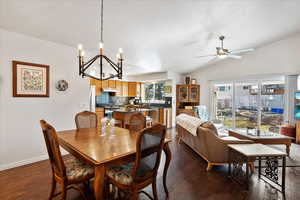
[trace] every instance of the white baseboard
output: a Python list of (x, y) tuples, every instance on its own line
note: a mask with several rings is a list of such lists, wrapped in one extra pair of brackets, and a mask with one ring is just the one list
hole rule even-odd
[(7, 164), (1, 165), (0, 166), (0, 171), (17, 167), (29, 164), (44, 160), (48, 159), (48, 154), (44, 154), (46, 155), (43, 155), (35, 157), (28, 159), (15, 162)]
[[(39, 156), (23, 160), (7, 164), (1, 165), (0, 166), (0, 171), (2, 171), (8, 169), (19, 167), (25, 165), (34, 163), (40, 161), (45, 160), (49, 158), (47, 153), (43, 155)], [(61, 155), (65, 155), (69, 153), (68, 152), (63, 150), (61, 153), (63, 154)]]

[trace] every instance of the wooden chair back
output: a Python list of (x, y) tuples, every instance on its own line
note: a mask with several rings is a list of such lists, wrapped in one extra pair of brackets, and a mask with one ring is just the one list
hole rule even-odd
[(132, 173), (133, 181), (139, 183), (137, 182), (142, 182), (148, 179), (156, 176), (158, 169), (160, 163), (162, 150), (163, 150), (164, 142), (166, 135), (166, 127), (160, 124), (155, 124), (154, 126), (145, 129), (141, 132), (138, 135), (136, 146), (136, 158), (134, 167), (131, 173)]
[(58, 138), (57, 137), (56, 130), (44, 120), (41, 120), (40, 123), (43, 133), (47, 149), (51, 166), (53, 172), (60, 177), (65, 177), (66, 175), (66, 170), (61, 154), (59, 146)]
[(87, 111), (82, 111), (84, 112), (77, 113), (75, 117), (75, 121), (77, 129), (88, 128), (97, 128), (98, 125), (97, 114), (93, 112)]
[(127, 127), (131, 132), (139, 132), (143, 130), (146, 126), (146, 117), (141, 113), (136, 113), (132, 115), (129, 120), (129, 125), (128, 123)]

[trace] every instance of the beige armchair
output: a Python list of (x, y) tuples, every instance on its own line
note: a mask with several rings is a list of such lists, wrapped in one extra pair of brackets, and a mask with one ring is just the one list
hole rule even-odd
[[(216, 129), (213, 124), (209, 122), (206, 122), (197, 128), (197, 137), (191, 134), (184, 128), (177, 124), (178, 140), (179, 142), (183, 142), (193, 149), (197, 153), (204, 159), (208, 162), (207, 171), (211, 170), (214, 165), (225, 165), (229, 163), (228, 156), (228, 144), (248, 144), (253, 142), (249, 140), (241, 140), (234, 137), (219, 137)], [(251, 171), (254, 168), (253, 163), (251, 163)]]

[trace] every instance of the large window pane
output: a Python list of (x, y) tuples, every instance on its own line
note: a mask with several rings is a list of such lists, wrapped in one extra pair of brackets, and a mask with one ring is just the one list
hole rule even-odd
[(222, 84), (215, 84), (214, 86), (213, 103), (213, 107), (215, 115), (214, 118), (221, 122), (224, 126), (229, 127), (233, 127), (233, 123), (232, 104), (233, 100), (232, 96), (232, 92), (233, 84), (231, 83), (226, 83)]
[(145, 86), (145, 100), (152, 100), (154, 97), (154, 89), (153, 91), (154, 87), (154, 84), (145, 84), (144, 88)]
[(283, 124), (284, 118), (283, 114), (284, 112), (284, 81), (279, 80), (273, 81), (264, 81), (262, 82), (261, 99), (261, 112), (262, 110), (261, 119), (261, 129), (265, 131), (279, 132), (279, 127)]
[(259, 87), (258, 83), (254, 82), (237, 82), (235, 85), (235, 114), (236, 112), (235, 122), (236, 128), (240, 128), (255, 127), (258, 125), (258, 118), (259, 96)]
[(164, 100), (165, 93), (164, 90), (165, 83), (163, 82), (159, 82), (155, 84), (155, 100)]

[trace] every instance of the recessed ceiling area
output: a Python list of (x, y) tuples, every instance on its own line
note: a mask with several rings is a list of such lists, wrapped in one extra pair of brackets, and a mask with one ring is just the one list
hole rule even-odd
[[(225, 1), (219, 0), (114, 0), (104, 0), (104, 40), (106, 54), (113, 57), (119, 47), (123, 47), (129, 74), (152, 72), (158, 72), (170, 70), (175, 72), (186, 73), (209, 64), (211, 58), (195, 58), (196, 56), (215, 53), (215, 47), (219, 45), (218, 36), (226, 35), (226, 48), (237, 49), (252, 47), (259, 47), (263, 45), (283, 38), (300, 31), (300, 1), (290, 0), (229, 0)], [(0, 0), (0, 28), (75, 47), (80, 43), (88, 50), (96, 52), (100, 38), (100, 0)]]

